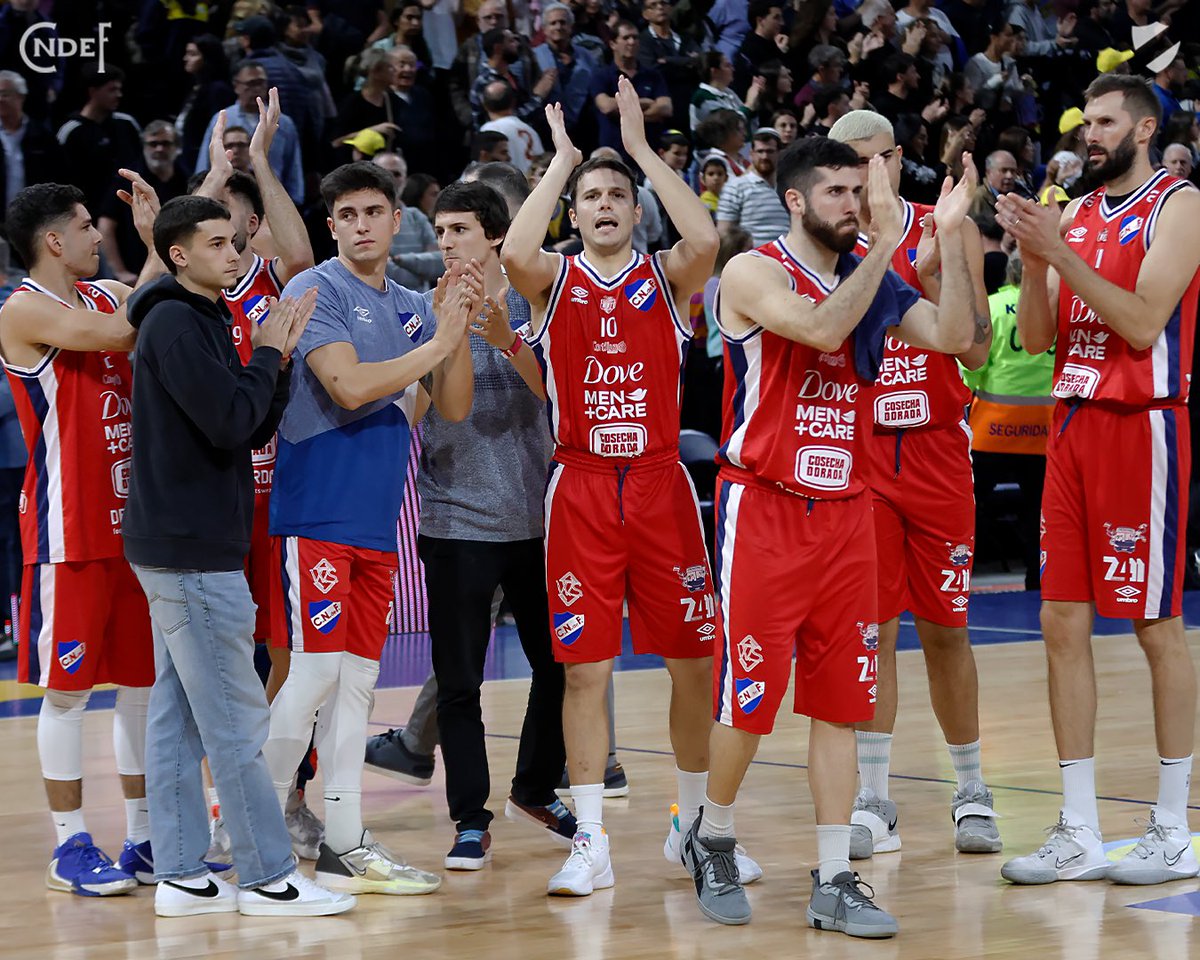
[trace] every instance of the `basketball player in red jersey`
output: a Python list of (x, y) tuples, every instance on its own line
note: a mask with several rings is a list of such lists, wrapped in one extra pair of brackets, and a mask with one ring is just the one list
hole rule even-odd
[[(717, 629), (715, 603), (694, 489), (678, 457), (680, 375), (685, 344), (692, 334), (686, 323), (688, 301), (711, 273), (719, 240), (707, 209), (647, 143), (638, 95), (624, 78), (616, 92), (623, 142), (630, 157), (646, 172), (682, 239), (667, 252), (649, 256), (632, 251), (632, 229), (641, 216), (632, 172), (619, 160), (604, 158), (586, 162), (567, 136), (560, 105), (546, 107), (556, 152), (548, 171), (512, 221), (501, 256), (512, 285), (531, 302), (533, 331), (530, 344), (540, 363), (555, 444), (546, 497), (547, 574), (555, 655), (566, 667), (564, 727), (570, 784), (578, 826), (570, 856), (548, 885), (549, 894), (582, 896), (613, 884), (608, 835), (602, 829), (602, 790), (607, 752), (606, 690), (614, 659), (622, 650), (622, 604), (627, 598), (635, 650), (663, 655), (672, 680), (670, 727), (678, 774), (680, 811), (694, 817), (706, 784), (711, 644)], [(566, 190), (572, 195), (570, 217), (581, 233), (585, 252), (569, 258), (540, 248), (557, 200)], [(678, 864), (678, 833), (673, 826), (665, 851)], [(746, 873), (758, 875), (758, 866), (745, 857)], [(510, 353), (523, 347), (519, 337)]]
[[(1016, 884), (1107, 878), (1118, 883), (1147, 884), (1197, 876), (1200, 866), (1191, 848), (1187, 814), (1197, 683), (1181, 616), (1184, 545), (1191, 457), (1187, 406), (1200, 281), (1200, 248), (1195, 231), (1200, 218), (1200, 194), (1189, 184), (1152, 167), (1148, 153), (1160, 126), (1160, 104), (1148, 82), (1134, 76), (1103, 74), (1087, 90), (1083, 132), (1088, 151), (1087, 175), (1101, 187), (1070, 204), (1062, 214), (1007, 194), (997, 204), (998, 222), (1019, 241), (1025, 268), (1018, 308), (1018, 329), (1025, 349), (1038, 353), (1056, 344), (1054, 394), (1059, 400), (1052, 423), (1042, 510), (1042, 627), (1048, 656), (1050, 704), (1064, 788), (1060, 819), (1039, 851), (1006, 863), (1001, 874)], [(1094, 733), (1097, 696), (1090, 638), (1093, 614), (1130, 619), (1151, 670), (1160, 788), (1146, 834), (1129, 854), (1110, 866), (1102, 848), (1094, 779)]]
[(868, 161), (867, 190), (872, 216), (870, 250), (861, 261), (850, 253), (857, 243), (863, 180), (856, 151), (832, 139), (812, 138), (791, 145), (780, 157), (776, 182), (792, 219), (788, 235), (732, 260), (723, 273), (715, 307), (727, 358), (718, 504), (717, 579), (725, 641), (713, 664), (717, 722), (710, 738), (711, 766), (706, 804), (684, 841), (684, 856), (693, 870), (702, 912), (724, 923), (748, 922), (750, 907), (726, 852), (734, 837), (734, 800), (762, 735), (770, 733), (796, 658), (795, 711), (811, 717), (809, 768), (817, 822), (818, 857), (807, 915), (809, 925), (862, 937), (889, 937), (898, 931), (895, 920), (871, 901), (849, 869), (850, 819), (855, 790), (855, 724), (871, 719), (876, 698), (876, 549), (866, 465), (872, 411), (866, 387), (878, 372), (888, 335), (925, 351), (960, 354), (973, 340), (974, 295), (961, 233), (974, 179), (968, 176), (951, 190), (948, 179), (933, 215), (942, 238), (941, 306), (933, 306), (888, 268), (905, 226), (881, 156)]
[[(1002, 847), (990, 795), (982, 778), (978, 714), (978, 677), (966, 627), (975, 534), (975, 509), (969, 435), (963, 412), (970, 397), (953, 356), (927, 353), (891, 337), (887, 342), (879, 377), (868, 392), (875, 427), (864, 436), (879, 559), (879, 633), (877, 701), (874, 719), (860, 726), (856, 734), (861, 789), (852, 816), (851, 860), (900, 849), (896, 805), (887, 792), (891, 745), (898, 703), (895, 653), (901, 612), (911, 610), (926, 661), (932, 704), (944, 734), (958, 784), (950, 805), (957, 849), (964, 852), (996, 852)], [(892, 257), (892, 269), (931, 302), (939, 302), (937, 241), (931, 207), (899, 199), (904, 234)], [(873, 111), (850, 111), (831, 127), (829, 137), (852, 146), (864, 166), (874, 155), (884, 158), (893, 192), (900, 187), (902, 153), (888, 119)], [(984, 282), (982, 246), (977, 227), (968, 218), (961, 228), (974, 290), (975, 337), (970, 349), (956, 359), (971, 370), (986, 362), (991, 342), (991, 325)], [(864, 201), (860, 219), (865, 229), (871, 223), (870, 206)], [(864, 234), (855, 253), (865, 255), (868, 241)]]
[[(20, 505), (24, 563), (18, 635), (20, 650), (19, 680), (45, 687), (38, 723), (39, 758), (58, 842), (46, 875), (49, 888), (86, 896), (117, 895), (154, 880), (144, 776), (147, 699), (155, 674), (147, 604), (123, 555), (121, 519), (129, 488), (131, 441), (129, 352), (136, 335), (125, 319), (125, 301), (131, 288), (111, 280), (83, 281), (97, 272), (100, 237), (77, 187), (43, 183), (23, 189), (8, 208), (6, 232), (30, 272), (0, 310), (0, 347), (29, 455)], [(103, 682), (119, 685), (113, 724), (114, 749), (126, 804), (127, 840), (117, 866), (94, 843), (82, 815), (83, 713), (93, 687)], [(139, 175), (122, 171), (134, 183), (129, 198), (138, 230), (150, 253), (138, 282), (164, 272), (151, 238), (158, 197)]]

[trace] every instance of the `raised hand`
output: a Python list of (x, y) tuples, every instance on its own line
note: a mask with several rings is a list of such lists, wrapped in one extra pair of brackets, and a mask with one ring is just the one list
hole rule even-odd
[(470, 329), (498, 350), (508, 350), (515, 342), (515, 334), (511, 327), (507, 298), (509, 289), (506, 285), (495, 298), (489, 296), (485, 298), (483, 311), (472, 325)]
[(872, 247), (877, 243), (883, 243), (889, 250), (894, 250), (903, 235), (903, 225), (899, 200), (892, 188), (885, 161), (878, 155), (869, 160), (867, 178), (867, 194), (872, 220), (871, 229)]
[(209, 143), (209, 166), (218, 176), (217, 182), (223, 187), (228, 177), (233, 171), (229, 153), (224, 148), (223, 140), (227, 122), (227, 114), (225, 110), (221, 110), (218, 114)]
[(256, 98), (259, 114), (259, 122), (251, 138), (249, 148), (250, 158), (262, 160), (267, 158), (272, 143), (279, 126), (281, 112), (278, 91), (277, 87), (271, 87), (268, 94), (268, 103), (264, 104), (262, 97)]
[(951, 178), (947, 177), (943, 184), (940, 196), (935, 207), (933, 216), (939, 230), (955, 230), (961, 226), (970, 208), (978, 182), (978, 174), (970, 153), (962, 153), (963, 177), (951, 188)]
[(940, 250), (938, 238), (934, 231), (934, 217), (927, 215), (922, 218), (922, 233), (916, 248), (916, 259), (914, 263), (914, 268), (919, 277), (930, 277), (936, 275), (940, 267)]
[(583, 161), (582, 153), (574, 145), (566, 129), (564, 115), (561, 104), (553, 103), (545, 106), (545, 113), (557, 157), (564, 157), (570, 161), (572, 169)]
[(626, 76), (620, 76), (615, 98), (618, 106), (622, 141), (628, 154), (632, 157), (640, 150), (648, 147), (645, 131), (644, 117), (640, 98), (631, 81)]
[(281, 366), (286, 366), (314, 311), (318, 297), (318, 288), (314, 286), (306, 290), (297, 303), (295, 309), (295, 313), (282, 355)]
[(1045, 261), (1062, 240), (1059, 231), (1061, 211), (1056, 202), (1045, 205), (1021, 197), (1013, 192), (997, 197), (997, 221), (1017, 242), (1025, 259), (1033, 258)]
[(123, 168), (118, 171), (121, 176), (131, 182), (129, 190), (122, 189), (117, 191), (118, 198), (130, 205), (135, 228), (148, 250), (153, 250), (153, 225), (161, 206), (157, 193), (140, 174), (133, 170)]

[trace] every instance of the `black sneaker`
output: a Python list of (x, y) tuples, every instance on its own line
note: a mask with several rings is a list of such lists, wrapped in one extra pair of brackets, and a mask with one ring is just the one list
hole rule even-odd
[(419, 755), (412, 752), (404, 745), (402, 738), (403, 728), (397, 728), (367, 739), (364, 765), (375, 772), (413, 785), (424, 786), (430, 784), (435, 768), (435, 759), (433, 755)]
[[(619, 761), (614, 760), (605, 770), (604, 781), (603, 798), (619, 798), (628, 797), (630, 790), (629, 784), (622, 766)], [(570, 796), (570, 784), (568, 770), (564, 768), (563, 774), (556, 791), (559, 796), (565, 798)]]

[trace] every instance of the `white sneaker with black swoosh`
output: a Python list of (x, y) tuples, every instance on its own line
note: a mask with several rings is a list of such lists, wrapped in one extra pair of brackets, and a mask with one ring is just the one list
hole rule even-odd
[(209, 872), (186, 880), (162, 881), (156, 885), (154, 909), (158, 917), (178, 917), (217, 913), (236, 913), (238, 909), (238, 888)]
[(1169, 813), (1156, 806), (1152, 807), (1146, 831), (1133, 849), (1117, 862), (1112, 864), (1108, 872), (1108, 880), (1120, 884), (1154, 884), (1196, 877), (1200, 872), (1200, 864), (1192, 848), (1192, 838), (1186, 823), (1180, 822)]
[(1048, 837), (1044, 844), (1032, 854), (1010, 860), (1004, 864), (1001, 870), (1002, 877), (1015, 884), (1045, 884), (1063, 880), (1085, 881), (1102, 880), (1108, 875), (1110, 864), (1104, 852), (1102, 837), (1086, 825), (1069, 822), (1065, 811), (1061, 811), (1059, 821), (1048, 829)]
[(280, 880), (262, 887), (238, 892), (237, 909), (243, 916), (328, 916), (346, 912), (356, 906), (356, 899), (353, 895), (327, 890), (295, 869), (293, 872)]

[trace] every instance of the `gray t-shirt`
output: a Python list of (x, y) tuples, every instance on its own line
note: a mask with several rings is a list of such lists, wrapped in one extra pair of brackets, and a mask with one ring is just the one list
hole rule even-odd
[[(447, 423), (431, 405), (423, 421), (421, 458), (417, 484), (421, 500), (420, 534), (435, 538), (507, 542), (540, 538), (543, 533), (543, 498), (546, 474), (553, 447), (545, 404), (532, 393), (509, 361), (478, 335), (472, 334), (470, 341), (475, 373), (473, 406), (468, 417), (460, 423)], [(512, 290), (508, 297), (511, 325), (518, 330), (530, 322), (529, 302)]]

